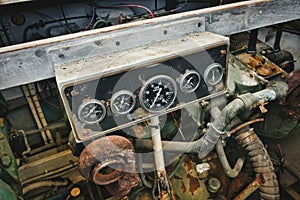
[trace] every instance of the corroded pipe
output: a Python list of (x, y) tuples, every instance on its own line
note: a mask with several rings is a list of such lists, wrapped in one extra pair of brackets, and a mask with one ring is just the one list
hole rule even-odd
[(263, 183), (264, 183), (264, 179), (263, 176), (259, 175), (237, 196), (233, 199), (236, 200), (244, 200), (248, 197), (259, 188), (260, 188)]
[(114, 196), (125, 195), (130, 192), (131, 189), (137, 185), (141, 181), (136, 173), (136, 165), (134, 153), (134, 147), (130, 141), (122, 136), (118, 136), (114, 135), (101, 138), (94, 141), (87, 145), (80, 155), (79, 160), (79, 164), (78, 168), (82, 176), (90, 180), (99, 185), (103, 185), (107, 186), (109, 192)]

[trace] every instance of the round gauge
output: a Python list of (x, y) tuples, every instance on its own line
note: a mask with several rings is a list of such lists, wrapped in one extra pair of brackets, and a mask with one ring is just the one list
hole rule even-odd
[(170, 107), (176, 98), (177, 90), (176, 84), (174, 80), (168, 76), (164, 75), (158, 75), (151, 78), (147, 81), (144, 84), (140, 91), (139, 96), (139, 100), (142, 107), (149, 112), (153, 112), (154, 113), (159, 112)]
[(222, 79), (224, 74), (224, 70), (221, 64), (217, 63), (212, 63), (214, 64), (209, 65), (205, 71), (204, 74), (204, 81), (209, 85), (215, 85), (219, 83)]
[(199, 87), (201, 80), (200, 74), (194, 70), (189, 70), (191, 71), (188, 71), (184, 74), (181, 77), (179, 83), (181, 91), (185, 93), (189, 93), (193, 92)]
[(91, 99), (84, 102), (79, 106), (78, 113), (79, 120), (84, 123), (92, 125), (93, 124), (95, 124), (103, 120), (106, 114), (106, 109), (103, 103), (95, 99)]
[(114, 94), (111, 99), (111, 109), (113, 113), (118, 114), (126, 114), (130, 112), (134, 107), (136, 102), (135, 103), (135, 98), (132, 92), (125, 90), (121, 90)]

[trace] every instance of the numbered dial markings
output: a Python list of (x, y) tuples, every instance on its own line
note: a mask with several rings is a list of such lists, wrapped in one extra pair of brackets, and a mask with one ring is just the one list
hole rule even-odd
[(98, 123), (103, 120), (106, 114), (106, 109), (103, 103), (95, 99), (94, 99), (83, 102), (78, 109), (78, 117), (81, 122), (92, 125)]
[(209, 65), (205, 71), (204, 74), (204, 79), (206, 83), (206, 84), (211, 85), (215, 85), (219, 83), (222, 79), (224, 74), (224, 70), (221, 64), (217, 63), (212, 63), (214, 64)]
[(121, 90), (114, 94), (111, 99), (111, 109), (113, 113), (118, 114), (126, 114), (130, 112), (134, 107), (136, 102), (135, 100), (135, 96), (129, 91), (125, 90)]
[(179, 83), (181, 91), (185, 93), (189, 93), (193, 92), (199, 87), (201, 80), (200, 74), (194, 70), (190, 70), (192, 71), (187, 71), (186, 73), (181, 76)]
[(147, 81), (146, 81), (141, 89), (139, 96), (140, 103), (143, 108), (149, 112), (155, 113), (158, 112), (162, 111), (170, 107), (174, 101), (176, 97), (177, 93), (177, 89), (176, 84), (174, 80), (168, 76), (163, 75), (159, 75), (151, 78)]

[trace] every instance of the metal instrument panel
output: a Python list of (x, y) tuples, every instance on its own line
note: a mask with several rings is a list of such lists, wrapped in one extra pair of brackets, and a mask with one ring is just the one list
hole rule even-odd
[(62, 64), (55, 66), (57, 81), (63, 100), (77, 140), (84, 141), (114, 131), (122, 129), (146, 120), (155, 115), (160, 115), (180, 109), (190, 103), (196, 102), (202, 99), (207, 99), (222, 94), (226, 91), (226, 72), (228, 44), (228, 38), (207, 32), (200, 32), (173, 39), (142, 46), (138, 48), (125, 50), (85, 59)]

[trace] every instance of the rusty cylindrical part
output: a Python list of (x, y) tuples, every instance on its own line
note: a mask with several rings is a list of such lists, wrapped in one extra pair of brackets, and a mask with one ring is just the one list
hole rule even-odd
[(252, 129), (247, 131), (240, 134), (236, 136), (236, 140), (244, 147), (250, 157), (250, 161), (256, 176), (262, 176), (264, 181), (261, 185), (259, 189), (260, 193), (260, 197), (265, 200), (275, 200), (280, 199), (278, 182), (273, 165), (272, 161), (268, 154), (268, 153), (263, 144), (259, 138)]
[(136, 173), (136, 166), (134, 152), (134, 147), (130, 141), (122, 136), (118, 136), (114, 135), (101, 138), (94, 141), (87, 145), (80, 155), (79, 160), (79, 170), (82, 176), (92, 181), (96, 184), (100, 185), (104, 185), (109, 188), (108, 191), (114, 196), (126, 195), (130, 192), (131, 188), (135, 187), (141, 181)]
[(242, 192), (237, 196), (233, 199), (236, 200), (244, 200), (248, 198), (251, 194), (259, 188), (261, 187), (261, 186), (264, 182), (263, 176), (262, 175), (258, 175)]

